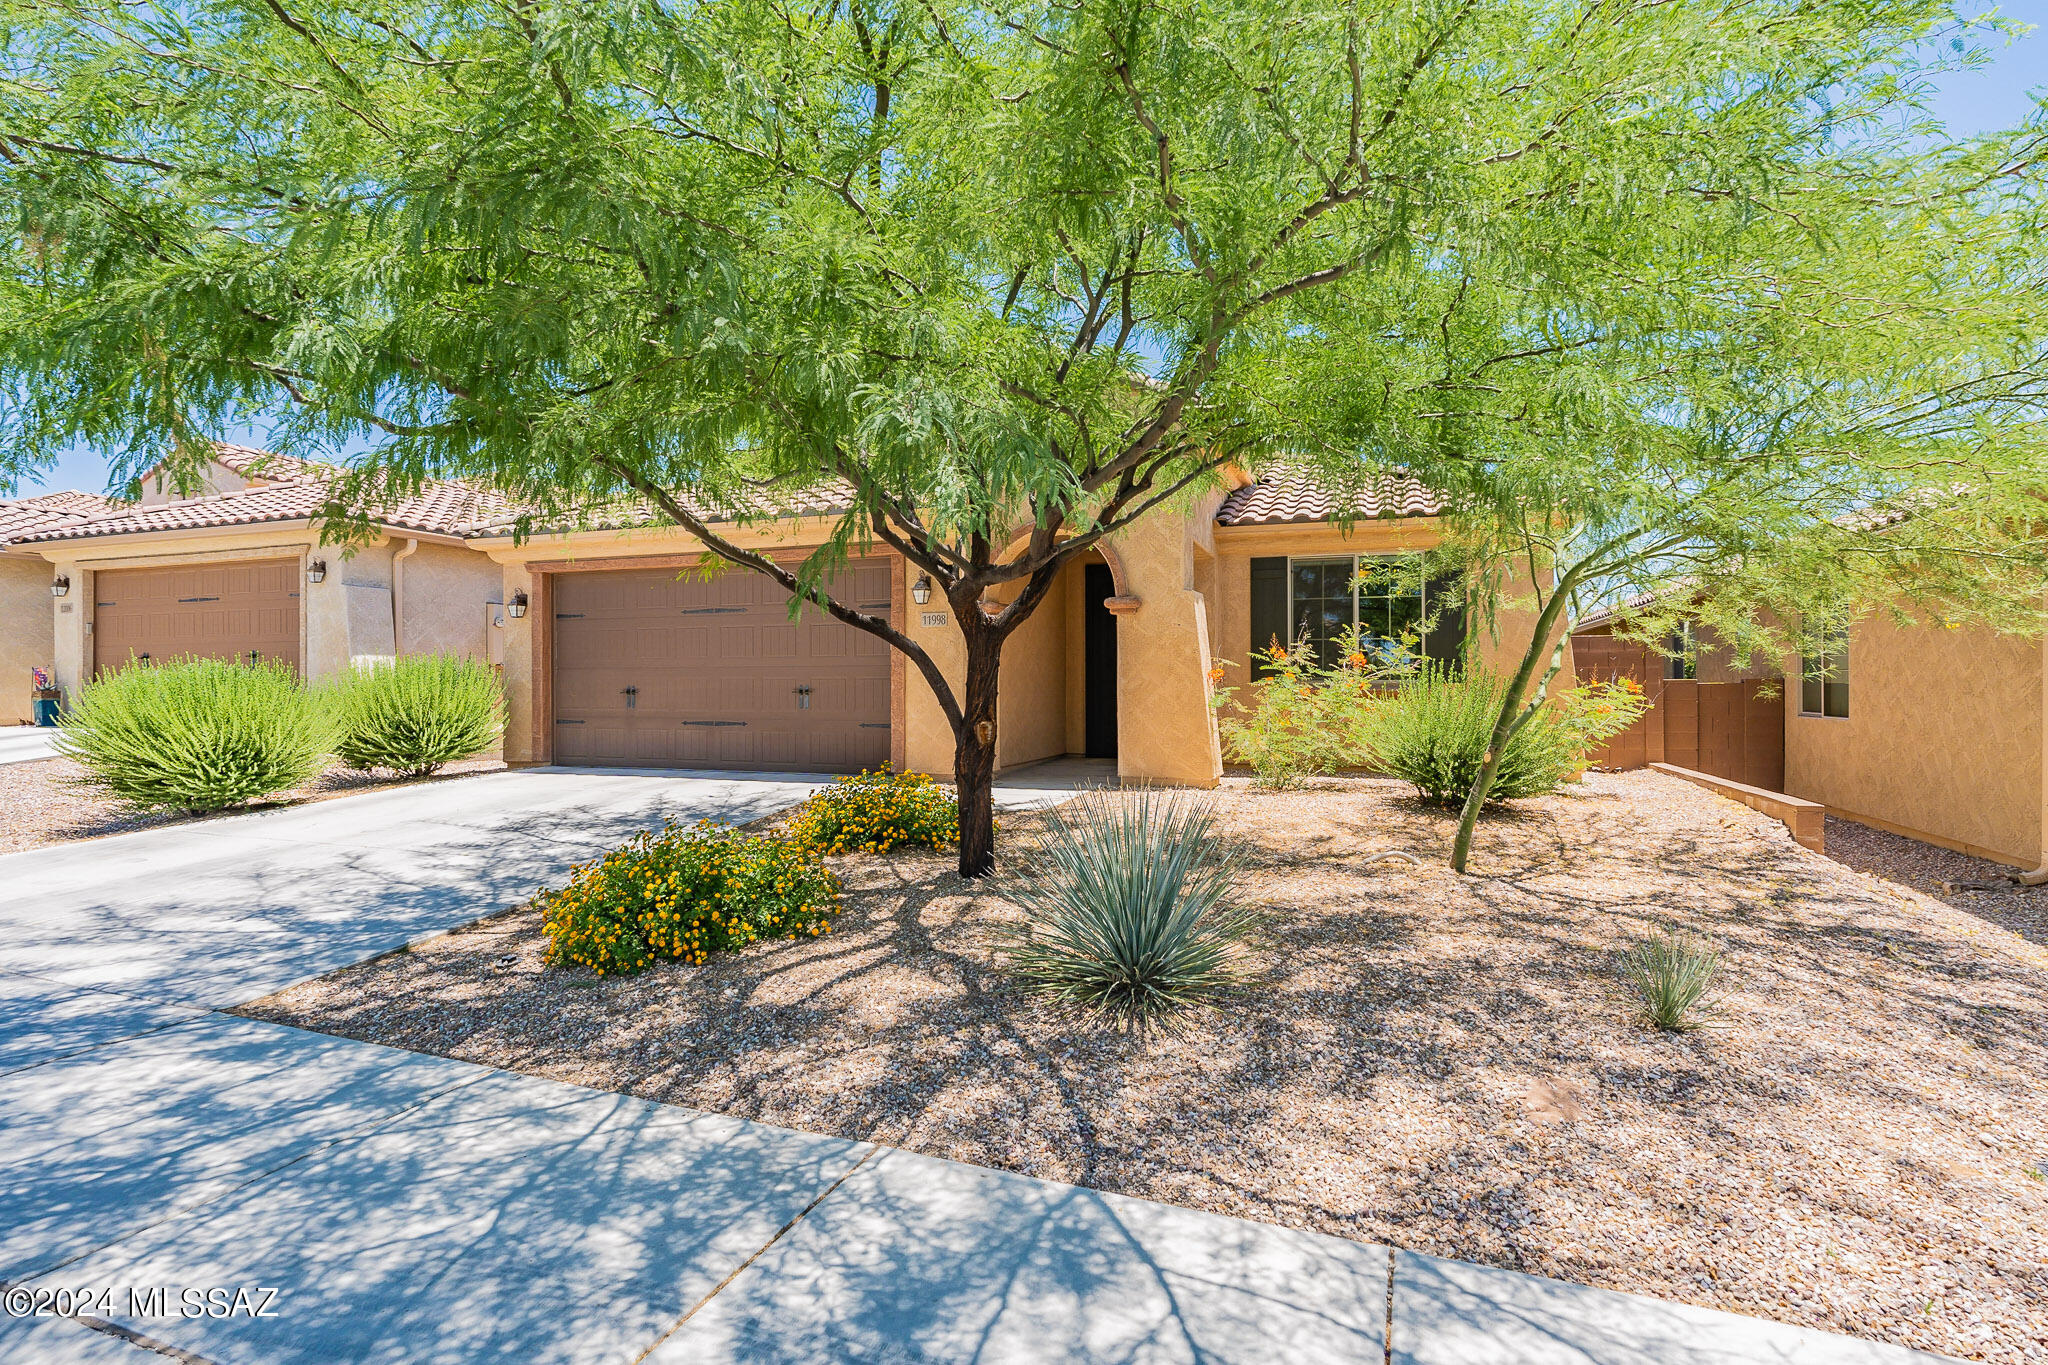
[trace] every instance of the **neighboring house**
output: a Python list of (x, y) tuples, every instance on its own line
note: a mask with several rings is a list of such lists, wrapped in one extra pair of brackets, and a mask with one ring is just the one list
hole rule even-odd
[[(2006, 635), (1974, 627), (1949, 628), (1938, 622), (1899, 626), (1887, 612), (1872, 612), (1853, 624), (1837, 648), (1822, 657), (1761, 661), (1748, 674), (1772, 684), (1766, 713), (1782, 753), (1782, 793), (1825, 804), (1829, 814), (2016, 866), (2034, 868), (2048, 860), (2048, 789), (2044, 789), (2044, 638)], [(1734, 683), (1740, 678), (1729, 651), (1707, 638), (1698, 651), (1700, 683)], [(1576, 627), (1575, 650), (1585, 662), (1605, 658), (1597, 637), (1613, 633), (1615, 617), (1599, 612)]]
[(12, 536), (8, 551), (41, 558), (46, 614), (52, 577), (68, 581), (70, 591), (55, 600), (53, 653), (59, 685), (68, 692), (99, 671), (130, 661), (187, 656), (278, 659), (317, 679), (353, 661), (388, 659), (400, 651), (484, 654), (487, 644), (486, 603), (498, 598), (499, 571), (463, 540), (463, 529), (504, 509), (503, 501), (461, 486), (439, 483), (376, 513), (377, 532), (353, 551), (326, 545), (314, 523), (333, 472), (328, 467), (223, 444), (190, 496), (156, 484), (136, 503), (105, 506), (98, 514)]
[[(846, 770), (883, 763), (948, 774), (954, 742), (933, 695), (897, 651), (810, 608), (792, 622), (780, 588), (747, 569), (712, 569), (695, 538), (631, 506), (603, 527), (513, 535), (520, 509), (462, 486), (443, 484), (375, 515), (376, 540), (346, 558), (311, 525), (332, 470), (223, 446), (204, 490), (187, 499), (160, 492), (139, 505), (23, 537), (15, 549), (43, 556), (49, 574), (70, 577), (72, 610), (58, 614), (54, 660), (64, 687), (131, 658), (200, 654), (286, 658), (314, 679), (357, 661), (439, 650), (479, 655), (502, 665), (511, 715), (504, 752), (512, 763)], [(1210, 786), (1221, 773), (1209, 670), (1222, 658), (1224, 686), (1246, 682), (1251, 652), (1305, 630), (1319, 641), (1355, 618), (1391, 631), (1428, 613), (1439, 623), (1429, 648), (1446, 653), (1460, 644), (1461, 617), (1425, 600), (1449, 586), (1351, 594), (1358, 558), (1411, 554), (1436, 544), (1436, 506), (1420, 484), (1390, 478), (1363, 495), (1345, 531), (1327, 495), (1297, 474), (1245, 479), (1178, 512), (1162, 509), (1067, 567), (1049, 599), (1005, 646), (999, 717), (998, 767), (1009, 769), (1069, 754), (1114, 758), (1125, 778)], [(921, 605), (901, 557), (880, 550), (847, 566), (835, 588), (866, 610), (885, 611), (957, 678), (962, 655), (943, 597)], [(847, 503), (843, 488), (807, 491), (776, 525), (733, 529), (738, 543), (797, 558), (827, 538)], [(1533, 618), (1509, 613), (1477, 651), (1519, 650)]]
[(53, 669), (55, 656), (52, 628), (52, 575), (49, 563), (31, 549), (13, 550), (8, 543), (16, 537), (83, 521), (108, 509), (106, 500), (96, 495), (66, 491), (0, 502), (0, 726), (30, 722), (33, 669)]

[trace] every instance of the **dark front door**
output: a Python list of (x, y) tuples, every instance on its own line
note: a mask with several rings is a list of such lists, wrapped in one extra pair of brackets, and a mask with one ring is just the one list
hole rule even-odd
[(1116, 619), (1104, 603), (1115, 591), (1112, 574), (1106, 564), (1084, 565), (1084, 599), (1085, 735), (1087, 757), (1114, 758), (1117, 754), (1117, 646)]

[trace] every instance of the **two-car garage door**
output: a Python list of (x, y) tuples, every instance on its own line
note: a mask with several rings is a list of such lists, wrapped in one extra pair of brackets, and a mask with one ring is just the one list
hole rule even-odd
[(95, 674), (135, 661), (163, 662), (182, 657), (279, 660), (300, 668), (300, 607), (297, 560), (276, 559), (165, 567), (99, 571), (94, 575), (93, 650)]
[[(793, 622), (786, 595), (772, 580), (752, 571), (732, 569), (708, 580), (672, 569), (562, 572), (553, 580), (555, 762), (563, 763), (846, 772), (883, 763), (890, 755), (890, 665), (888, 645), (809, 606)], [(839, 601), (887, 616), (892, 598), (889, 560), (856, 560), (830, 586)]]

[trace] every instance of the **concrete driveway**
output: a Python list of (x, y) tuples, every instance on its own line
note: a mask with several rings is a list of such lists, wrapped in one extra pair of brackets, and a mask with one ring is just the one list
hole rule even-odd
[(62, 984), (138, 993), (157, 1003), (212, 1007), (241, 1003), (513, 905), (583, 861), (666, 819), (742, 822), (795, 804), (828, 779), (807, 775), (673, 775), (537, 768), (436, 782), (34, 850), (0, 858), (8, 893), (0, 901), (0, 967)]
[(56, 756), (54, 740), (58, 730), (50, 727), (9, 726), (0, 728), (0, 766), (15, 763), (44, 760)]
[[(216, 1009), (491, 912), (638, 829), (666, 818), (747, 819), (800, 799), (819, 779), (540, 771), (494, 774), (0, 858), (0, 1360), (292, 1362), (793, 1362), (1401, 1362), (1405, 1365), (1725, 1365), (1760, 1360), (1826, 1365), (1932, 1359), (1872, 1344), (939, 1161), (861, 1141), (807, 1134), (220, 1013)], [(1004, 797), (1011, 806), (1058, 798), (1043, 786)]]

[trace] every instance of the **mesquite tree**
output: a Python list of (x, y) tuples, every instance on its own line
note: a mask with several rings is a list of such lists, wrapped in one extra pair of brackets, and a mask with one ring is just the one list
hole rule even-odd
[[(1343, 489), (1386, 467), (1463, 459), (1457, 419), (1513, 424), (1567, 403), (1540, 360), (1685, 297), (1691, 266), (1781, 214), (1814, 215), (1857, 190), (1863, 170), (1829, 141), (1842, 118), (1903, 98), (1889, 73), (1950, 12), (1942, 0), (1864, 0), (1825, 6), (1445, 0), (991, 5), (958, 0), (740, 0), (654, 5), (637, 0), (0, 0), (7, 36), (0, 128), (10, 265), (0, 315), (6, 459), (24, 469), (81, 440), (116, 453), (123, 471), (193, 459), (224, 425), (271, 413), (288, 450), (372, 446), (330, 509), (343, 522), (376, 492), (431, 476), (481, 478), (536, 508), (531, 526), (570, 525), (630, 500), (904, 654), (933, 691), (955, 734), (965, 876), (992, 867), (991, 790), (1001, 651), (1065, 566), (1142, 515), (1199, 491), (1220, 465), (1286, 450)], [(964, 639), (965, 673), (950, 677), (913, 637), (826, 590), (835, 563), (878, 543), (936, 582)], [(732, 537), (830, 480), (853, 490), (828, 542), (795, 567), (746, 549)], [(1453, 313), (1514, 321), (1446, 365), (1439, 322)]]
[[(2041, 173), (2031, 167), (2048, 135), (2036, 128), (1965, 150), (1945, 168), (1910, 159), (1865, 183), (1865, 203), (1833, 219), (1830, 239), (1794, 222), (1771, 251), (1767, 287), (1752, 288), (1759, 262), (1731, 257), (1703, 264), (1680, 326), (1587, 334), (1586, 346), (1545, 358), (1558, 386), (1596, 397), (1495, 440), (1469, 425), (1468, 460), (1451, 490), (1451, 545), (1472, 565), (1471, 594), (1487, 616), (1512, 601), (1534, 616), (1462, 810), (1451, 866), (1466, 872), (1477, 821), (1508, 743), (1548, 702), (1574, 620), (1596, 602), (1636, 601), (1628, 631), (1660, 645), (1679, 621), (1703, 623), (1744, 662), (1804, 650), (1870, 609), (1908, 620), (2040, 631), (2048, 578), (2048, 320), (2034, 302), (2048, 292)], [(1476, 345), (1498, 346), (1497, 320), (1469, 325)], [(1444, 334), (1454, 348), (1461, 324), (1451, 318)]]

